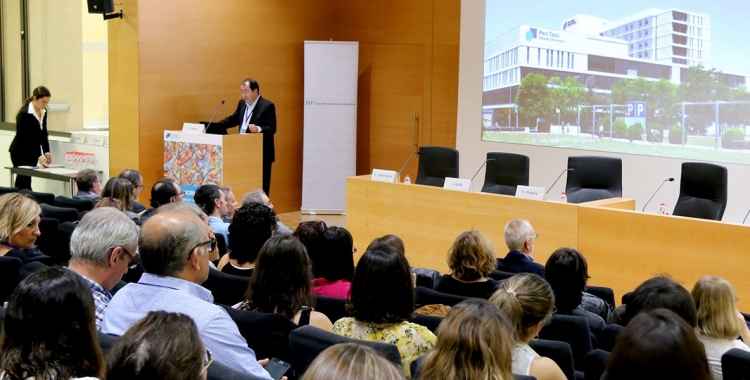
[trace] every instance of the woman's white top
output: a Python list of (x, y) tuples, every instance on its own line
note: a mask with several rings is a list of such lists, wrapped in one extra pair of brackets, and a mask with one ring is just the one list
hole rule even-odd
[(513, 349), (512, 356), (512, 371), (514, 374), (527, 375), (528, 377), (529, 373), (531, 364), (534, 358), (539, 356), (528, 344), (521, 342), (517, 342)]
[(738, 348), (750, 352), (750, 347), (741, 341), (739, 340), (730, 340), (711, 337), (701, 334), (697, 336), (703, 344), (705, 348), (711, 373), (714, 380), (722, 380), (723, 378), (721, 360), (722, 355), (731, 349)]

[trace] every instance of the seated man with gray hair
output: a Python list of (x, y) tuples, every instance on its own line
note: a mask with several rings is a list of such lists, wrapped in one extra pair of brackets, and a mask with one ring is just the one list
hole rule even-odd
[(535, 242), (539, 235), (534, 230), (530, 223), (526, 220), (522, 219), (516, 219), (507, 223), (504, 232), (505, 241), (510, 251), (504, 258), (497, 258), (497, 270), (512, 273), (534, 273), (544, 277), (545, 269), (543, 265), (534, 262), (532, 255)]
[(95, 306), (96, 325), (99, 330), (103, 320), (105, 311), (112, 297), (111, 291), (129, 269), (137, 264), (136, 254), (138, 246), (138, 226), (123, 213), (113, 207), (101, 207), (88, 212), (82, 219), (73, 232), (70, 243), (71, 257), (69, 269), (82, 276), (91, 289)]
[[(262, 189), (256, 189), (245, 194), (242, 199), (242, 206), (250, 205), (248, 204), (253, 203), (259, 203), (268, 207), (271, 209), (274, 209), (273, 203), (271, 202), (269, 198)], [(293, 231), (282, 223), (277, 217), (277, 224), (278, 228), (275, 234), (291, 234)]]

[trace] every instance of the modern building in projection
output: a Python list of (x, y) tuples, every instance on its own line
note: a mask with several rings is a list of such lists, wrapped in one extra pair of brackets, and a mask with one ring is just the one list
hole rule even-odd
[[(613, 84), (621, 79), (643, 77), (649, 80), (667, 79), (678, 85), (690, 66), (711, 67), (710, 18), (708, 14), (688, 12), (674, 9), (662, 10), (653, 8), (613, 21), (589, 15), (578, 15), (562, 21), (560, 31), (527, 25), (519, 25), (485, 45), (483, 76), (483, 121), (486, 126), (493, 122), (509, 126), (515, 126), (514, 100), (523, 77), (530, 73), (539, 73), (548, 77), (557, 76), (564, 80), (569, 77), (574, 77), (594, 92), (609, 93)], [(747, 86), (750, 73), (724, 73), (723, 79), (729, 87)]]

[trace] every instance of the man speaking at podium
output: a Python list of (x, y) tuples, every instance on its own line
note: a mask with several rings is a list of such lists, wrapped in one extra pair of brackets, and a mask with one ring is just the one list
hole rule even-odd
[(239, 134), (252, 133), (263, 133), (263, 179), (262, 186), (265, 193), (269, 194), (270, 188), (272, 164), (275, 160), (274, 134), (276, 133), (276, 124), (275, 105), (270, 101), (260, 96), (259, 84), (255, 79), (247, 78), (241, 84), (240, 90), (242, 99), (238, 103), (237, 108), (234, 113), (217, 123), (210, 125), (222, 130), (212, 132), (226, 134), (226, 129), (239, 126)]

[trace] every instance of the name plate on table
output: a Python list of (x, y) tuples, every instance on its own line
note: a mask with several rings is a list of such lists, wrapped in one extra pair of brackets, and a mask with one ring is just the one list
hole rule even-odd
[(462, 191), (468, 193), (471, 185), (471, 181), (467, 179), (462, 179), (456, 178), (446, 177), (444, 183), (443, 189)]
[(397, 173), (394, 171), (384, 170), (378, 169), (374, 169), (371, 176), (371, 180), (374, 181), (384, 182), (391, 183), (397, 183)]
[(81, 144), (85, 143), (86, 139), (86, 136), (82, 134), (76, 133), (71, 133), (71, 138), (70, 142), (73, 143)]
[(545, 189), (544, 188), (519, 185), (516, 191), (515, 196), (519, 198), (538, 200), (543, 201), (544, 199), (544, 193)]
[(199, 133), (204, 133), (204, 125), (202, 124), (190, 123), (184, 123), (183, 125), (182, 132)]
[(105, 146), (106, 137), (102, 135), (92, 135), (87, 138), (87, 142), (90, 144), (100, 146)]

